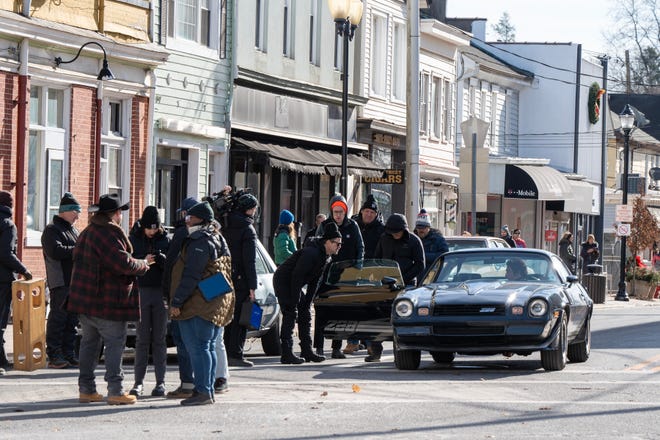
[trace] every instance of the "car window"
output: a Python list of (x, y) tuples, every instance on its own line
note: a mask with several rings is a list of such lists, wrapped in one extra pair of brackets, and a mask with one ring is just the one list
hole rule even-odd
[(367, 286), (378, 287), (383, 285), (382, 281), (384, 277), (390, 277), (395, 279), (397, 284), (403, 286), (403, 279), (398, 265), (394, 260), (378, 259), (368, 259), (363, 261), (361, 265), (357, 264), (355, 260), (349, 260), (333, 263), (328, 271), (325, 284), (332, 285)]
[(559, 278), (554, 268), (552, 260), (543, 254), (498, 252), (479, 252), (475, 253), (461, 253), (445, 255), (434, 282), (462, 282), (474, 280), (491, 281), (508, 280), (511, 276), (507, 274), (507, 266), (514, 260), (518, 260), (517, 264), (522, 265), (525, 275), (519, 280), (538, 282), (559, 283)]

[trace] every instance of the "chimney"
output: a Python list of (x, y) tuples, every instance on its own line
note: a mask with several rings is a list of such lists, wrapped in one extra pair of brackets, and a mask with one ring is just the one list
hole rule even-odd
[(437, 20), (441, 22), (446, 22), (446, 0), (426, 0), (432, 17)]

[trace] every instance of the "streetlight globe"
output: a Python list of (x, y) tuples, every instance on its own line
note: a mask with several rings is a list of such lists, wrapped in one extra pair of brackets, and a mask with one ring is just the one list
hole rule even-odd
[(619, 116), (621, 124), (621, 128), (624, 130), (630, 130), (634, 127), (635, 117), (634, 113), (631, 107), (627, 103), (622, 112)]
[(334, 20), (345, 20), (349, 15), (351, 11), (351, 0), (328, 0), (328, 5), (330, 13)]
[(350, 4), (350, 8), (348, 16), (352, 26), (358, 26), (361, 20), (363, 12), (363, 5), (362, 0), (351, 0)]

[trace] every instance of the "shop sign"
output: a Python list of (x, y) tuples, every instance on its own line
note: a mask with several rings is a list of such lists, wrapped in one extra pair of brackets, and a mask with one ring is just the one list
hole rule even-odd
[(558, 234), (556, 230), (545, 230), (545, 241), (548, 242), (552, 242), (557, 241), (558, 235)]
[(388, 170), (384, 170), (383, 175), (379, 177), (363, 177), (363, 182), (371, 184), (403, 184), (404, 180), (404, 170), (400, 169), (390, 169)]

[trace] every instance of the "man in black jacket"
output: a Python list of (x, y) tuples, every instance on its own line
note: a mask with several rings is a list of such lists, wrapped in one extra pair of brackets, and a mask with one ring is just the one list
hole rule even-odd
[[(315, 354), (312, 349), (311, 322), (311, 305), (324, 269), (331, 259), (339, 250), (342, 245), (342, 237), (336, 224), (332, 223), (326, 226), (323, 236), (306, 247), (297, 251), (276, 269), (273, 279), (274, 288), (282, 310), (283, 318), (280, 336), (282, 349), (281, 364), (299, 364), (305, 362), (321, 362), (325, 360), (324, 356)], [(297, 320), (301, 351), (301, 357), (296, 356), (293, 352), (293, 331)], [(302, 290), (306, 284), (307, 290), (304, 296)]]
[(78, 367), (79, 363), (74, 348), (78, 319), (76, 314), (68, 312), (64, 306), (68, 296), (73, 264), (73, 252), (79, 233), (74, 225), (78, 218), (81, 211), (81, 206), (71, 193), (66, 192), (61, 199), (58, 214), (53, 216), (52, 222), (47, 225), (41, 237), (42, 247), (50, 296), (50, 310), (48, 315), (46, 335), (46, 351), (48, 359), (48, 368), (65, 368), (69, 366)]
[(225, 328), (224, 337), (229, 366), (252, 367), (253, 363), (244, 358), (243, 351), (248, 329), (239, 324), (242, 307), (246, 301), (254, 302), (257, 285), (256, 259), (257, 235), (254, 226), (254, 217), (259, 206), (257, 199), (251, 194), (240, 195), (236, 203), (236, 208), (227, 216), (227, 227), (222, 231), (228, 243), (231, 256), (232, 266), (232, 279), (236, 298), (233, 321)]
[(17, 274), (22, 274), (26, 280), (32, 279), (32, 274), (17, 257), (17, 230), (12, 218), (13, 198), (10, 192), (4, 191), (0, 191), (0, 375), (4, 375), (6, 369), (12, 368), (13, 364), (8, 361), (4, 347), (4, 334), (8, 322), (12, 298), (12, 282), (17, 279)]

